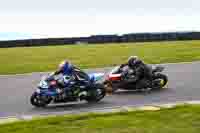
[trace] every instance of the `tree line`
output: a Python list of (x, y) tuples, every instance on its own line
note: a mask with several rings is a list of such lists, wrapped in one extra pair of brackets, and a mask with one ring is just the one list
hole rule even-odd
[(56, 45), (62, 45), (81, 44), (89, 44), (108, 43), (114, 43), (133, 42), (137, 42), (164, 41), (186, 40), (200, 40), (200, 32), (170, 32), (166, 33), (135, 33), (119, 35), (94, 35), (87, 37), (81, 37), (61, 38), (54, 38), (34, 39), (16, 40), (0, 41), (0, 46), (1, 48), (6, 47), (17, 47), (36, 46)]

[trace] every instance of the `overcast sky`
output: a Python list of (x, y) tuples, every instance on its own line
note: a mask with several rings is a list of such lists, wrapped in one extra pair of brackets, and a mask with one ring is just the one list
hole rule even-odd
[(120, 34), (134, 32), (151, 32), (174, 31), (200, 31), (200, 0), (0, 0), (0, 40), (1, 39), (9, 38), (9, 34), (12, 34), (11, 38), (14, 38), (15, 34), (20, 36), (37, 38), (40, 37), (59, 37), (82, 36), (87, 36), (93, 34)]

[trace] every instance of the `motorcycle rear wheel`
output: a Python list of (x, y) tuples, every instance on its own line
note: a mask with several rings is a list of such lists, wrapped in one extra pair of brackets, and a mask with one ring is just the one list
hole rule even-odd
[[(159, 74), (156, 74), (153, 78), (153, 84), (152, 88), (155, 89), (159, 89), (163, 88), (167, 85), (168, 81), (168, 77), (166, 75), (158, 73)], [(158, 82), (160, 83), (155, 83)]]
[(86, 101), (89, 103), (93, 103), (98, 102), (104, 98), (106, 94), (106, 91), (103, 85), (101, 84), (96, 84), (91, 93), (92, 93), (92, 95), (86, 98)]

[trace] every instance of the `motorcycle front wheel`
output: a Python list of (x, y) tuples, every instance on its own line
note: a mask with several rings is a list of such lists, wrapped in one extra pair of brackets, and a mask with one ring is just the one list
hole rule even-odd
[(33, 93), (31, 97), (30, 96), (30, 101), (33, 106), (38, 107), (44, 107), (50, 103), (51, 102), (51, 98), (46, 99), (42, 97), (36, 93)]

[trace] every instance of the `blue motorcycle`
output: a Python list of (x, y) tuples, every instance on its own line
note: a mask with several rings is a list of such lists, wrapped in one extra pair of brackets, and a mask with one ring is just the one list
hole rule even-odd
[[(104, 85), (99, 82), (104, 76), (104, 74), (102, 73), (97, 73), (89, 74), (89, 75), (84, 72), (80, 70), (77, 70), (75, 75), (74, 73), (73, 76), (61, 76), (59, 77), (43, 76), (36, 90), (32, 95), (30, 99), (31, 104), (36, 107), (44, 107), (51, 103), (64, 103), (71, 102), (80, 101), (84, 100), (88, 102), (97, 102), (104, 98), (106, 94), (106, 89), (105, 91)], [(84, 75), (84, 79), (83, 77), (82, 75)]]

